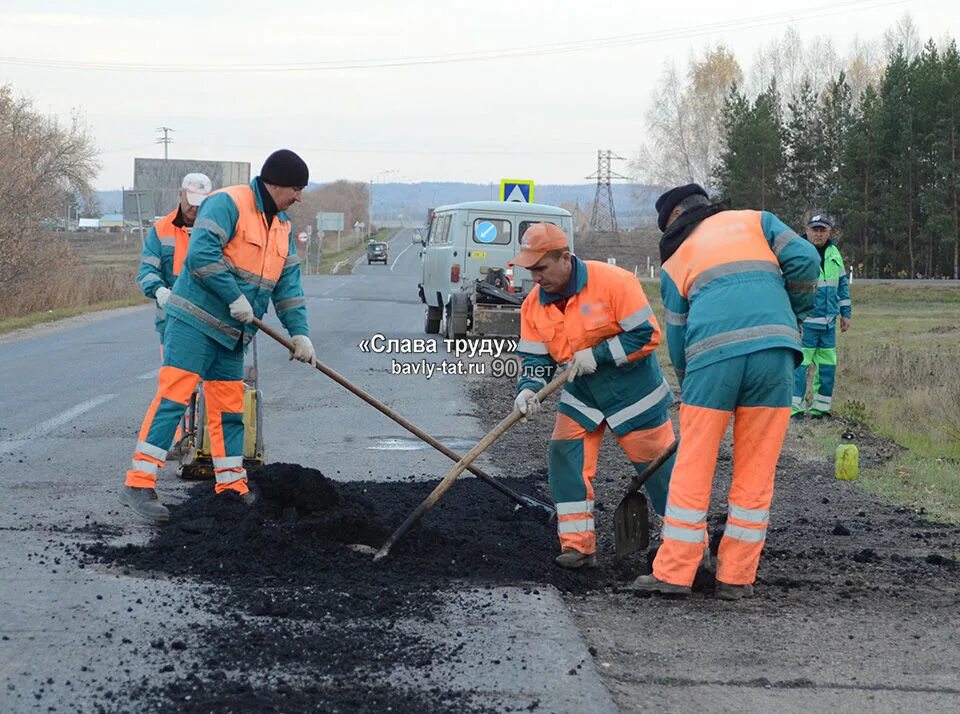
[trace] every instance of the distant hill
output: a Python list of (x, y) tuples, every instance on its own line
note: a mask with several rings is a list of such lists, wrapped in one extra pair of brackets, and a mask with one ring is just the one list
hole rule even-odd
[[(427, 210), (443, 205), (465, 201), (494, 200), (498, 198), (499, 184), (444, 183), (431, 182), (414, 184), (386, 183), (373, 185), (373, 212), (375, 221), (395, 219), (399, 216), (418, 218), (425, 215)], [(660, 189), (637, 184), (612, 185), (614, 206), (619, 224), (625, 229), (648, 224), (655, 219), (654, 202)], [(552, 185), (535, 185), (535, 199), (537, 203), (556, 205), (567, 203), (577, 203), (583, 211), (590, 211), (596, 192), (596, 184)]]
[[(481, 200), (497, 200), (500, 184), (482, 184), (447, 182), (426, 182), (422, 183), (377, 183), (373, 185), (374, 220), (392, 220), (402, 215), (406, 218), (418, 219), (426, 215), (428, 209), (457, 202)], [(615, 210), (620, 227), (627, 229), (650, 225), (655, 219), (654, 202), (661, 189), (638, 184), (614, 184), (612, 188)], [(535, 186), (535, 202), (553, 205), (577, 203), (583, 211), (590, 212), (596, 191), (596, 184), (551, 185), (545, 184)], [(102, 213), (120, 212), (122, 208), (121, 190), (105, 190), (96, 192)]]

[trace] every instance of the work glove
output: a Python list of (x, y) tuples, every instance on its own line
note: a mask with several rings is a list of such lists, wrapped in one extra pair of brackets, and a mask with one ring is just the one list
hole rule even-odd
[(250, 324), (255, 317), (252, 307), (246, 297), (242, 295), (229, 304), (230, 316), (244, 324)]
[(569, 365), (567, 381), (571, 382), (577, 377), (594, 373), (597, 368), (597, 363), (591, 347), (575, 352), (572, 360)]
[(536, 393), (530, 389), (524, 389), (515, 397), (514, 408), (524, 415), (521, 421), (526, 422), (529, 416), (531, 418), (541, 411), (542, 406)]
[(168, 287), (162, 286), (156, 289), (155, 294), (156, 303), (160, 309), (164, 309), (167, 302), (172, 291)]
[(315, 349), (309, 337), (302, 335), (294, 335), (291, 339), (294, 348), (290, 353), (290, 360), (295, 359), (299, 361), (313, 365), (315, 362), (316, 354)]

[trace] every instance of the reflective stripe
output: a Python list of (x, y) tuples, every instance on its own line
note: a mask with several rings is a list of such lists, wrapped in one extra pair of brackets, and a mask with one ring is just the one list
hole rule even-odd
[(162, 247), (175, 248), (176, 243), (176, 239), (173, 237), (161, 237), (159, 240)]
[(804, 324), (816, 324), (829, 325), (833, 320), (833, 318), (823, 317), (809, 317), (804, 319)]
[(201, 280), (214, 275), (227, 271), (227, 267), (223, 261), (215, 261), (199, 268), (192, 270), (191, 274)]
[(560, 400), (561, 404), (565, 404), (577, 410), (593, 422), (599, 425), (604, 419), (603, 413), (599, 410), (588, 406), (567, 391), (563, 391)]
[(698, 525), (706, 522), (707, 515), (707, 511), (696, 510), (681, 508), (668, 503), (666, 507), (665, 517), (684, 522), (693, 525)]
[(243, 456), (233, 456), (229, 457), (214, 457), (212, 458), (214, 469), (228, 469), (239, 468), (243, 466)]
[(794, 396), (792, 399), (792, 403), (793, 407), (798, 408), (802, 407), (803, 397), (801, 396)]
[(795, 293), (811, 293), (816, 291), (817, 281), (805, 281), (791, 280), (787, 279), (785, 282), (785, 287), (787, 291)]
[(157, 268), (161, 268), (161, 260), (155, 257), (151, 256), (143, 257), (141, 263)]
[(654, 313), (651, 307), (648, 305), (641, 309), (619, 321), (620, 326), (626, 333), (641, 325), (652, 317)]
[(586, 532), (590, 532), (595, 531), (594, 520), (591, 516), (590, 518), (558, 522), (558, 533), (562, 534)]
[(666, 309), (665, 312), (665, 316), (667, 324), (679, 326), (683, 326), (687, 324), (688, 312), (679, 313)]
[(782, 232), (775, 237), (773, 245), (773, 251), (775, 255), (779, 256), (780, 252), (793, 240), (800, 237), (793, 231), (788, 229)]
[(156, 476), (158, 467), (155, 463), (143, 460), (133, 459), (131, 463), (133, 470), (141, 471)]
[(241, 469), (238, 471), (233, 471), (229, 470), (223, 471), (215, 471), (215, 480), (219, 483), (228, 483), (247, 478), (247, 473), (245, 469)]
[(221, 244), (225, 246), (228, 242), (230, 237), (222, 227), (214, 221), (206, 218), (204, 218), (195, 222), (194, 229), (205, 229), (217, 236), (220, 240)]
[(669, 539), (689, 543), (704, 544), (705, 540), (705, 528), (689, 529), (673, 525), (669, 523), (664, 523), (661, 534), (663, 539)]
[(540, 355), (545, 355), (550, 354), (545, 343), (524, 339), (518, 341), (517, 352), (525, 352), (529, 354)]
[(768, 261), (754, 260), (737, 261), (716, 266), (703, 272), (693, 281), (689, 293), (688, 298), (693, 296), (708, 283), (718, 278), (738, 273), (752, 271), (761, 271), (781, 275), (780, 267), (775, 263)]
[(569, 515), (583, 513), (592, 513), (594, 506), (594, 500), (585, 500), (583, 501), (568, 502), (556, 503), (556, 509), (557, 515)]
[(233, 339), (239, 339), (243, 331), (233, 327), (185, 299), (175, 294), (170, 294), (167, 304), (174, 306), (187, 312), (206, 324), (211, 326), (227, 335)]
[(769, 518), (769, 510), (765, 509), (749, 509), (730, 503), (728, 506), (728, 513), (730, 517), (746, 522), (762, 524), (767, 522)]
[(628, 359), (618, 335), (613, 337), (608, 339), (607, 344), (616, 365), (621, 366), (627, 363)]
[(839, 300), (839, 306), (842, 307), (848, 307), (852, 304), (850, 299), (841, 299), (843, 300)]
[(141, 278), (137, 281), (141, 288), (145, 290), (151, 286), (155, 284), (161, 284), (161, 286), (163, 282), (156, 274), (148, 273)]
[(305, 306), (305, 297), (295, 297), (280, 301), (275, 304), (275, 309), (277, 313), (283, 312), (295, 308)]
[(832, 397), (827, 397), (818, 395), (812, 400), (811, 409), (816, 410), (828, 411), (830, 409), (832, 402)]
[(724, 532), (724, 537), (727, 537), (745, 542), (755, 543), (762, 542), (765, 538), (766, 532), (766, 528), (758, 529), (753, 529), (747, 528), (733, 524), (727, 523)]
[(299, 265), (301, 262), (300, 257), (295, 254), (291, 256), (288, 256), (284, 264), (284, 269), (292, 266)]
[(611, 428), (616, 428), (630, 419), (644, 413), (655, 406), (666, 396), (672, 393), (671, 389), (668, 383), (664, 380), (652, 391), (636, 402), (622, 409), (607, 417), (607, 421)]
[(686, 348), (685, 355), (688, 362), (699, 355), (717, 348), (751, 340), (767, 337), (787, 337), (799, 341), (799, 333), (794, 327), (781, 325), (763, 325), (729, 331), (708, 337)]
[(836, 288), (839, 284), (839, 279), (832, 279), (830, 280), (819, 280), (817, 284), (817, 288), (826, 287), (832, 287)]
[(272, 290), (276, 287), (277, 281), (262, 277), (262, 276), (237, 266), (225, 257), (224, 262), (229, 271), (246, 282), (256, 287), (260, 287)]
[(137, 452), (157, 459), (165, 462), (167, 455), (167, 450), (153, 445), (143, 441), (138, 441), (136, 448)]

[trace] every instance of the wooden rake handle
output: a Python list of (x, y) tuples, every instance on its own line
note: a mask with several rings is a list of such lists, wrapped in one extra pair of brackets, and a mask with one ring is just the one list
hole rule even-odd
[[(499, 423), (477, 444), (452, 467), (429, 495), (407, 518), (388, 539), (375, 555), (374, 560), (380, 560), (388, 555), (392, 547), (420, 518), (423, 514), (434, 506), (452, 485), (462, 472), (468, 468), (472, 462), (509, 429), (525, 416), (519, 411), (515, 409)], [(554, 377), (552, 381), (541, 389), (537, 394), (538, 399), (542, 402), (566, 383), (569, 373), (565, 371)]]

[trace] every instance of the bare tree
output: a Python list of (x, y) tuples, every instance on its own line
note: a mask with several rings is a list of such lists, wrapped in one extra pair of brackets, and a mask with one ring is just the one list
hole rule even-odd
[(885, 31), (883, 39), (884, 47), (884, 54), (889, 57), (895, 53), (898, 47), (902, 46), (906, 59), (911, 60), (919, 54), (923, 44), (916, 26), (909, 13), (904, 13), (893, 26)]
[(99, 169), (96, 148), (79, 115), (74, 115), (69, 126), (61, 126), (56, 118), (39, 113), (28, 98), (15, 96), (11, 85), (0, 86), (0, 290), (7, 288), (12, 282), (41, 274), (49, 256), (40, 238), (40, 221), (62, 215), (67, 200), (73, 201), (76, 193), (92, 196), (91, 184)]
[(696, 181), (709, 188), (713, 167), (721, 150), (719, 118), (724, 99), (731, 85), (741, 79), (742, 73), (734, 55), (722, 45), (707, 49), (701, 56), (691, 58), (685, 82), (672, 62), (666, 65), (655, 93), (653, 105), (646, 117), (650, 139), (645, 142), (631, 168), (646, 182), (663, 185)]

